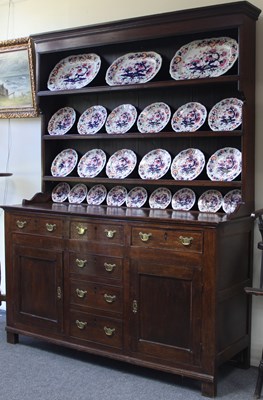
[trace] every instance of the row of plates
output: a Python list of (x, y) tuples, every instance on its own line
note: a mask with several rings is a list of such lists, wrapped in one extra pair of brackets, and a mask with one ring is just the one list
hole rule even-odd
[[(111, 113), (107, 116), (107, 111), (105, 107), (101, 105), (97, 105), (90, 107), (83, 112), (80, 117), (77, 124), (77, 130), (80, 135), (92, 135), (98, 133), (105, 123), (105, 129), (108, 134), (123, 134), (129, 131), (136, 121), (139, 132), (144, 133), (157, 133), (164, 129), (170, 120), (172, 129), (176, 132), (193, 132), (199, 129), (205, 123), (207, 116), (207, 110), (205, 106), (198, 102), (189, 102), (179, 107), (175, 112), (171, 119), (171, 109), (165, 102), (156, 102), (146, 106), (139, 115), (137, 119), (137, 109), (131, 104), (123, 104), (113, 109)], [(237, 98), (226, 98), (214, 105), (208, 115), (208, 124), (212, 131), (231, 131), (237, 128), (242, 122), (242, 111), (243, 101)], [(72, 128), (76, 120), (76, 111), (71, 107), (63, 107), (53, 114), (48, 124), (48, 133), (51, 135), (64, 135)]]
[[(181, 47), (175, 54), (170, 63), (169, 72), (172, 78), (176, 80), (201, 78), (210, 77), (217, 77), (227, 72), (233, 65), (238, 57), (239, 50), (238, 43), (233, 38), (225, 37), (218, 37), (193, 41)], [(162, 65), (162, 59), (161, 55), (153, 51), (145, 51), (143, 52), (127, 53), (115, 60), (106, 71), (105, 81), (109, 86), (146, 83), (155, 77)], [(50, 73), (47, 85), (49, 90), (53, 91), (58, 90), (78, 89), (86, 86), (95, 78), (99, 71), (101, 66), (101, 57), (93, 52), (88, 54), (72, 55), (63, 59), (58, 62)]]
[[(87, 186), (83, 184), (77, 184), (71, 188), (67, 182), (61, 182), (52, 191), (52, 202), (62, 203), (67, 200), (71, 203), (75, 204), (79, 204), (86, 200), (89, 205), (100, 205), (106, 200), (107, 205), (121, 207), (124, 203), (128, 207), (141, 208), (146, 202), (148, 198), (147, 190), (143, 187), (135, 187), (128, 192), (124, 186), (114, 186), (107, 194), (107, 189), (102, 185), (96, 185), (88, 190)], [(169, 189), (164, 187), (159, 187), (150, 194), (149, 201), (150, 208), (159, 209), (165, 209), (171, 204), (173, 210), (190, 211), (196, 202), (196, 196), (193, 190), (188, 188), (179, 189), (173, 196)], [(217, 190), (210, 189), (204, 192), (198, 199), (198, 209), (202, 212), (217, 212), (222, 207), (225, 213), (233, 213), (242, 199), (240, 189), (235, 189), (230, 191), (224, 196)]]
[[(103, 170), (106, 164), (106, 174), (108, 178), (115, 179), (123, 179), (130, 175), (134, 170), (137, 164), (137, 157), (134, 151), (127, 149), (122, 149), (115, 152), (108, 160), (105, 152), (101, 149), (91, 149), (82, 156), (78, 163), (78, 153), (73, 149), (69, 148), (64, 150), (57, 155), (53, 161), (51, 167), (51, 174), (55, 177), (67, 177), (77, 165), (77, 172), (80, 177), (87, 178), (94, 178)], [(178, 180), (193, 180), (199, 176), (203, 170), (205, 165), (205, 156), (201, 150), (194, 148), (190, 148), (183, 150), (176, 155), (173, 160), (170, 154), (167, 150), (158, 148), (151, 151), (144, 155), (138, 166), (138, 173), (141, 179), (148, 179), (157, 180), (161, 178), (170, 170), (173, 179)], [(210, 180), (215, 181), (232, 181), (241, 173), (242, 167), (242, 154), (238, 149), (231, 147), (226, 147), (218, 150), (210, 157), (206, 165), (206, 172)]]

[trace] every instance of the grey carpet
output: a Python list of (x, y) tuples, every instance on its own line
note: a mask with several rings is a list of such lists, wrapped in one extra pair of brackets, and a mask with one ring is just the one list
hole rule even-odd
[[(6, 343), (5, 324), (5, 312), (0, 309), (0, 400), (147, 400), (190, 400), (205, 399), (201, 395), (199, 383), (195, 381), (111, 360), (101, 357), (94, 356), (44, 342), (21, 336), (19, 344), (15, 345)], [(245, 370), (227, 365), (220, 369), (218, 385), (218, 399), (245, 400), (252, 399), (257, 375), (257, 368), (252, 368)]]

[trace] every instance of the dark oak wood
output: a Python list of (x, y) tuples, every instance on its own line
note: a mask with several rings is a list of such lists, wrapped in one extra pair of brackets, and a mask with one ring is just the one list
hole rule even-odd
[[(201, 8), (41, 34), (32, 36), (36, 59), (38, 104), (42, 114), (42, 193), (38, 193), (30, 200), (24, 200), (22, 205), (5, 206), (7, 301), (7, 339), (14, 344), (21, 333), (76, 349), (195, 379), (200, 382), (202, 394), (211, 397), (217, 395), (217, 366), (239, 356), (245, 366), (249, 365), (251, 303), (243, 288), (251, 286), (254, 213), (254, 156), (255, 26), (260, 10), (244, 1), (224, 5)], [(143, 183), (136, 171), (125, 180), (109, 179), (104, 172), (94, 179), (80, 178), (76, 171), (63, 178), (54, 178), (49, 171), (54, 158), (62, 149), (73, 147), (80, 156), (90, 149), (99, 147), (104, 149), (108, 156), (120, 148), (128, 148), (135, 151), (139, 159), (153, 148), (166, 148), (173, 156), (186, 147), (197, 147), (203, 151), (207, 159), (218, 149), (226, 146), (239, 148), (242, 152), (243, 162), (242, 175), (232, 182), (212, 182), (204, 172), (194, 181), (174, 181), (169, 172), (160, 180), (144, 180), (143, 184), (150, 195), (158, 186), (167, 186), (174, 192), (181, 187), (193, 187), (198, 198), (207, 188), (216, 188), (224, 194), (235, 187), (242, 190), (242, 202), (234, 214), (198, 212), (197, 204), (190, 212), (174, 211), (170, 206), (165, 210), (151, 209), (148, 203), (141, 209), (66, 203), (51, 203), (51, 193), (57, 182), (64, 181), (72, 185), (81, 181), (90, 187), (96, 183), (103, 183), (107, 189), (121, 183), (129, 189)], [(237, 97), (244, 100), (242, 128), (232, 132), (211, 132), (207, 123), (197, 132), (176, 134), (169, 126), (159, 134), (140, 134), (136, 128), (124, 135), (107, 135), (104, 130), (93, 136), (78, 135), (76, 127), (64, 136), (48, 136), (47, 125), (52, 115), (61, 107), (71, 106), (80, 114), (91, 105), (102, 104), (110, 111), (117, 105), (127, 102), (136, 105), (139, 111), (152, 102), (159, 101), (167, 102), (173, 110), (188, 101), (201, 101), (209, 111), (216, 102), (227, 97)], [(224, 75), (216, 78), (175, 81), (169, 75), (169, 63), (178, 48), (194, 39), (229, 36), (239, 41), (239, 57), (234, 66)], [(55, 64), (69, 54), (96, 52), (102, 57), (102, 67), (95, 79), (85, 88), (79, 90), (52, 92), (47, 89), (48, 76)], [(162, 55), (163, 63), (159, 74), (151, 81), (141, 85), (128, 85), (112, 87), (105, 85), (105, 70), (119, 56), (129, 52), (154, 50)]]

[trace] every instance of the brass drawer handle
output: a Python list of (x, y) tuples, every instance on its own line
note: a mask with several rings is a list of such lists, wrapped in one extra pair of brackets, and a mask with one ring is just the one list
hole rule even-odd
[(138, 302), (135, 300), (133, 300), (132, 305), (132, 309), (133, 313), (137, 313), (138, 311)]
[(87, 229), (87, 227), (79, 225), (77, 225), (76, 228), (78, 234), (80, 235), (84, 235), (86, 233)]
[(62, 298), (62, 290), (60, 286), (58, 286), (57, 289), (57, 297), (60, 301)]
[(116, 268), (116, 264), (110, 264), (106, 262), (104, 264), (105, 269), (107, 272), (111, 272)]
[(104, 297), (105, 301), (108, 303), (113, 303), (116, 299), (116, 295), (113, 295), (107, 294), (105, 292)]
[(16, 224), (19, 229), (23, 229), (27, 224), (27, 221), (24, 221), (18, 220), (17, 219)]
[(56, 228), (56, 224), (46, 223), (46, 230), (49, 232), (53, 232)]
[(109, 230), (105, 229), (104, 231), (106, 235), (107, 238), (113, 238), (116, 233), (116, 230)]
[(104, 326), (104, 331), (107, 336), (113, 336), (114, 332), (115, 332), (115, 328), (112, 328)]
[(86, 290), (82, 290), (78, 288), (77, 287), (76, 292), (77, 296), (80, 298), (84, 298), (87, 293), (87, 291)]
[(180, 236), (179, 239), (181, 243), (183, 246), (187, 246), (191, 245), (192, 241), (193, 241), (193, 237), (188, 237)]
[(76, 320), (75, 322), (76, 322), (77, 327), (81, 330), (85, 329), (86, 325), (87, 327), (87, 322), (83, 322), (83, 321)]
[(78, 268), (84, 268), (86, 266), (87, 262), (87, 260), (77, 259), (75, 261)]
[(141, 241), (146, 242), (149, 240), (152, 235), (152, 233), (147, 233), (139, 232), (139, 234)]

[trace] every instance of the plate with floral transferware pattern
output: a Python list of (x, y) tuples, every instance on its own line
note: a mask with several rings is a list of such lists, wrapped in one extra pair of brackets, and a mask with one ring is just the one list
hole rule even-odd
[(60, 182), (59, 184), (55, 186), (55, 187), (52, 191), (51, 198), (52, 196), (52, 201), (57, 203), (61, 203), (67, 200), (70, 191), (70, 187), (68, 183), (64, 182)]
[(123, 134), (129, 131), (132, 126), (133, 126), (136, 120), (137, 116), (137, 111), (135, 107), (133, 105), (129, 104), (122, 104), (114, 109), (108, 116), (106, 122), (105, 126), (107, 134)]
[(81, 158), (78, 164), (77, 169), (78, 174), (80, 177), (91, 178), (92, 178), (98, 175), (103, 169), (106, 163), (106, 155), (104, 151), (100, 149), (91, 149), (91, 150), (85, 153)]
[(95, 77), (99, 71), (101, 64), (101, 59), (97, 54), (92, 53), (88, 54), (72, 55), (65, 58), (58, 62), (50, 73), (47, 85), (49, 90), (54, 91), (59, 90), (63, 90), (78, 89), (84, 87), (90, 83)]
[(211, 212), (215, 213), (216, 212), (221, 208), (223, 200), (223, 197), (221, 193), (217, 190), (216, 190), (210, 189), (212, 190), (208, 190), (201, 195), (198, 200), (198, 207), (199, 211), (204, 212)]
[(53, 115), (49, 121), (48, 126), (48, 133), (51, 135), (63, 135), (65, 134), (71, 129), (75, 122), (76, 118), (76, 113), (74, 109), (70, 107), (65, 107), (60, 109)]
[(82, 184), (77, 184), (73, 186), (68, 196), (69, 203), (79, 204), (83, 202), (86, 198), (87, 194), (87, 189), (86, 185)]
[(84, 135), (91, 135), (97, 133), (103, 126), (106, 120), (107, 116), (107, 112), (106, 108), (100, 105), (96, 105), (89, 108), (82, 113), (78, 121), (77, 128), (79, 134)]
[(78, 160), (78, 155), (76, 151), (73, 149), (69, 148), (62, 151), (56, 156), (51, 165), (51, 172), (52, 176), (57, 177), (65, 177), (71, 173), (73, 171), (77, 164)]
[(203, 153), (199, 149), (193, 148), (189, 148), (181, 151), (173, 160), (171, 166), (171, 173), (172, 177), (176, 180), (193, 180), (200, 175), (205, 165), (205, 157)]
[(99, 205), (103, 203), (107, 195), (107, 190), (104, 185), (101, 185), (99, 184), (94, 186), (88, 191), (87, 196), (87, 203), (90, 205)]
[(107, 195), (106, 200), (108, 206), (115, 206), (119, 207), (123, 205), (125, 203), (127, 194), (127, 190), (125, 187), (121, 186), (115, 186), (109, 191)]
[(168, 171), (170, 167), (171, 161), (171, 156), (167, 150), (161, 149), (154, 149), (145, 155), (142, 159), (139, 164), (138, 170), (139, 176), (143, 179), (159, 179), (165, 175)]
[(230, 147), (226, 147), (216, 151), (209, 159), (206, 166), (207, 176), (213, 181), (231, 181), (235, 179), (241, 172), (242, 168), (242, 153), (238, 149)]
[(131, 150), (127, 149), (123, 149), (116, 151), (109, 159), (106, 166), (106, 173), (109, 178), (116, 179), (123, 179), (129, 175), (131, 174), (135, 167), (137, 162), (137, 157), (135, 153)]
[(225, 213), (229, 214), (234, 212), (239, 204), (242, 202), (242, 197), (241, 190), (237, 189), (236, 189), (229, 191), (223, 198), (223, 200), (222, 207)]
[(209, 113), (208, 118), (208, 124), (210, 128), (214, 131), (231, 131), (235, 129), (242, 124), (242, 113), (243, 101), (237, 98), (226, 98), (214, 105)]
[(188, 188), (182, 188), (175, 193), (172, 198), (172, 206), (173, 210), (177, 210), (188, 211), (194, 206), (196, 200), (196, 196), (193, 190)]
[(127, 195), (126, 200), (126, 206), (129, 207), (140, 208), (144, 205), (147, 200), (147, 196), (148, 197), (146, 189), (143, 187), (135, 187), (131, 189)]
[(172, 197), (171, 191), (168, 188), (162, 187), (158, 188), (150, 195), (149, 201), (149, 204), (150, 208), (159, 209), (164, 209), (168, 207), (171, 201)]
[(175, 54), (171, 62), (169, 71), (172, 78), (176, 80), (193, 79), (212, 77), (217, 77), (222, 75), (228, 71), (234, 64), (238, 57), (239, 50), (238, 43), (234, 39), (227, 37), (220, 37), (216, 38), (210, 38), (193, 41), (181, 47)]
[(171, 122), (172, 129), (176, 132), (193, 132), (198, 130), (204, 123), (206, 119), (207, 115), (207, 111), (204, 105), (200, 103), (196, 102), (190, 102), (183, 105), (176, 110), (172, 117)]
[(144, 108), (144, 109), (140, 114), (137, 121), (137, 125), (139, 132), (144, 133), (157, 133), (161, 131), (166, 126), (169, 121), (171, 116), (171, 112), (170, 108), (166, 103), (162, 102), (157, 102), (151, 104)]
[(107, 70), (105, 79), (107, 84), (111, 86), (117, 85), (121, 85), (136, 84), (145, 83), (153, 79), (160, 69), (162, 64), (162, 57), (157, 53), (153, 51), (146, 51), (142, 52), (128, 53), (116, 59)]

